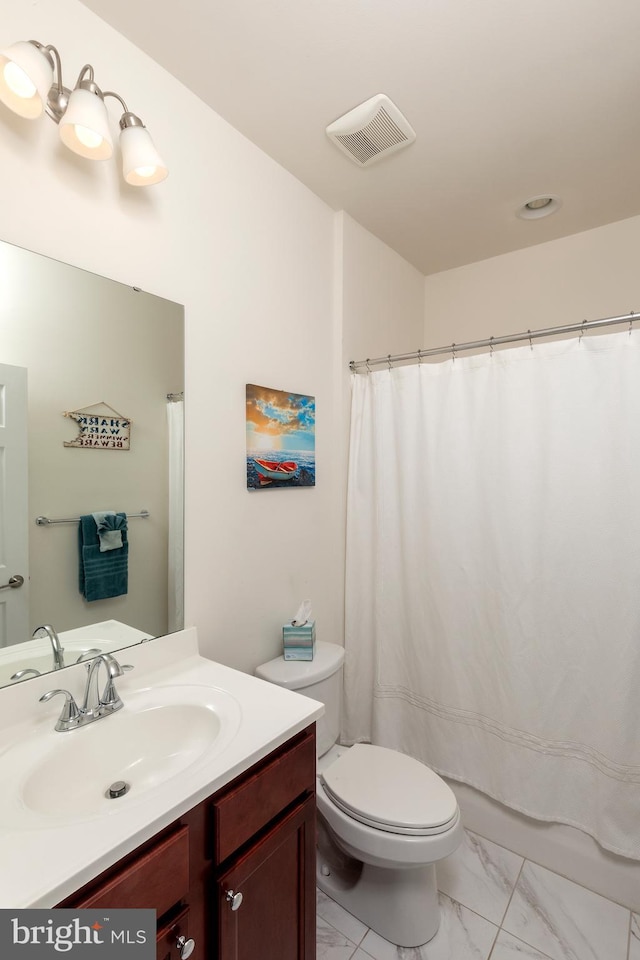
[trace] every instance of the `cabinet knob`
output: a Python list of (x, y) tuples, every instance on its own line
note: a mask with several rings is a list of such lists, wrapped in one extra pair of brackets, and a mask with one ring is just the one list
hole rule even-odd
[(177, 940), (176, 945), (181, 960), (187, 960), (191, 955), (195, 947), (195, 942), (192, 938), (188, 939), (181, 935)]
[(229, 903), (232, 911), (237, 911), (240, 907), (243, 901), (243, 894), (240, 892), (233, 893), (235, 892), (229, 889), (226, 893), (226, 899)]

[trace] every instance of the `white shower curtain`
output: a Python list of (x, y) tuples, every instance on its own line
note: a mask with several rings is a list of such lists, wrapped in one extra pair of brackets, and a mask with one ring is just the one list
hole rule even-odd
[(613, 852), (640, 859), (640, 331), (542, 344), (431, 364), (408, 366), (354, 377), (347, 523), (346, 688), (344, 742), (371, 741), (414, 755), (444, 775), (469, 783), (505, 804), (541, 820), (561, 822), (581, 828)]
[(167, 414), (169, 445), (169, 519), (168, 542), (168, 628), (169, 632), (183, 629), (184, 625), (184, 401), (180, 400), (175, 401), (169, 400), (167, 404)]

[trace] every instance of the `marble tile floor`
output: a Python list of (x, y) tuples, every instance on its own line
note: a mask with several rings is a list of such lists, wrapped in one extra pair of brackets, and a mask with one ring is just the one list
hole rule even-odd
[(414, 948), (398, 947), (386, 941), (321, 892), (317, 891), (317, 960), (640, 960), (640, 917), (629, 910), (501, 847), (467, 830), (464, 841), (458, 851), (438, 865), (438, 882), (442, 915), (439, 932), (428, 944)]

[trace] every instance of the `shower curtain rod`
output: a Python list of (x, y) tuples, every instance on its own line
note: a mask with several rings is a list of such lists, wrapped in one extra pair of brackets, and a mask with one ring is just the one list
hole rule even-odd
[(640, 315), (632, 311), (627, 315), (612, 317), (553, 327), (509, 335), (462, 343), (454, 343), (447, 346), (411, 352), (403, 354), (349, 362), (349, 368), (353, 373), (363, 368), (367, 370), (374, 365), (388, 364), (390, 366), (395, 362), (418, 360), (439, 355), (450, 354), (454, 360), (458, 351), (473, 350), (521, 341), (529, 341), (548, 336), (578, 332), (583, 333), (588, 330), (626, 322), (630, 324), (630, 332), (634, 320), (640, 319)]

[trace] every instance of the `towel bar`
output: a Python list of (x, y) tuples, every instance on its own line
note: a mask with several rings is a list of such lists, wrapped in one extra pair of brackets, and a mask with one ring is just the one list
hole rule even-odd
[[(44, 516), (40, 516), (35, 519), (35, 523), (40, 526), (61, 523), (76, 523), (80, 522), (80, 517), (70, 518), (50, 519)], [(150, 515), (149, 510), (141, 510), (139, 513), (127, 514), (127, 518), (142, 518), (147, 519)]]

